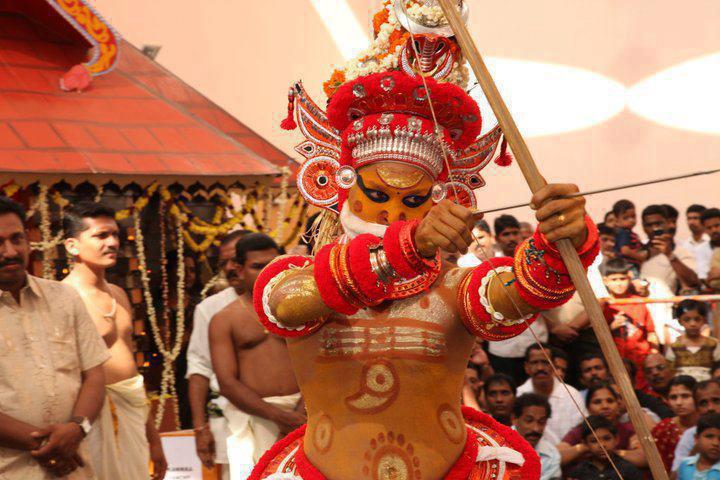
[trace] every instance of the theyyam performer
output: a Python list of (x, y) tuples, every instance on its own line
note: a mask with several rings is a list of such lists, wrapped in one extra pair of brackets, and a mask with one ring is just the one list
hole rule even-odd
[(574, 287), (553, 241), (569, 237), (586, 267), (598, 253), (597, 229), (585, 214), (583, 197), (558, 198), (578, 191), (574, 185), (550, 184), (531, 197), (539, 224), (535, 234), (517, 248), (514, 257), (487, 258), (477, 268), (457, 268), (442, 262), (441, 251), (465, 253), (472, 242), (471, 232), (476, 220), (474, 189), (485, 184), (479, 172), (492, 161), (508, 164), (498, 127), (481, 136), (482, 118), (478, 104), (465, 92), (467, 76), (459, 48), (450, 35), (439, 7), (430, 1), (389, 0), (375, 17), (375, 42), (359, 61), (335, 72), (325, 88), (330, 97), (326, 113), (308, 97), (300, 82), (292, 86), (285, 129), (299, 127), (308, 140), (296, 148), (306, 159), (298, 174), (298, 187), (309, 203), (324, 208), (314, 257), (283, 256), (266, 266), (253, 288), (255, 308), (266, 329), (286, 338), (293, 367), (306, 404), (308, 422), (270, 449), (257, 465), (250, 479), (414, 480), (465, 479), (539, 479), (541, 465), (533, 449), (517, 433), (480, 412), (460, 406), (464, 370), (476, 336), (491, 342), (510, 338), (527, 329), (539, 311), (561, 305), (573, 295)]

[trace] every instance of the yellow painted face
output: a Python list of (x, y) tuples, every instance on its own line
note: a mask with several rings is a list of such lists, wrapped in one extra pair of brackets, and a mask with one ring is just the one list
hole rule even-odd
[(433, 202), (431, 197), (433, 181), (428, 175), (419, 168), (394, 162), (380, 162), (359, 168), (356, 183), (349, 189), (347, 201), (351, 212), (362, 220), (373, 223), (388, 225), (394, 221), (422, 219), (433, 206)]

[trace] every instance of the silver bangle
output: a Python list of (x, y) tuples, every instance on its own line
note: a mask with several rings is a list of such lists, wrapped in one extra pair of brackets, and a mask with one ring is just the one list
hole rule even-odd
[(388, 284), (392, 278), (398, 276), (388, 261), (383, 248), (381, 245), (370, 249), (370, 256), (369, 254), (371, 269), (377, 276), (380, 282), (384, 284)]

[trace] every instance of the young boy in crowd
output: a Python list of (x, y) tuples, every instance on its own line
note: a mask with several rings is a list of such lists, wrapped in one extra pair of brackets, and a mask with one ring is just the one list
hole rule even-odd
[(681, 326), (685, 329), (685, 333), (669, 346), (666, 352), (666, 357), (673, 365), (677, 375), (690, 375), (698, 381), (702, 381), (711, 378), (713, 363), (720, 360), (720, 343), (716, 338), (703, 336), (702, 332), (707, 324), (707, 306), (702, 302), (690, 299), (686, 299), (679, 303), (676, 309), (676, 315)]
[[(636, 388), (643, 389), (646, 385), (643, 373), (643, 363), (648, 354), (658, 349), (658, 341), (653, 320), (645, 304), (606, 304), (604, 308), (605, 316), (610, 326), (614, 340), (621, 356), (632, 361), (638, 371)], [(612, 298), (630, 298), (637, 297), (631, 284), (630, 265), (620, 257), (607, 262), (603, 279), (606, 287)]]
[[(616, 454), (618, 439), (616, 428), (611, 421), (601, 416), (592, 415), (587, 419), (594, 432), (594, 436), (587, 424), (583, 424), (583, 441), (588, 448), (590, 458), (576, 466), (568, 475), (568, 480), (585, 480), (596, 479), (619, 480), (639, 480), (643, 478), (641, 472), (633, 465)], [(605, 452), (609, 455), (621, 476), (619, 478)]]
[(628, 200), (620, 200), (613, 205), (613, 212), (616, 218), (616, 226), (615, 251), (619, 258), (625, 259), (630, 265), (635, 279), (639, 278), (640, 266), (647, 259), (649, 255), (648, 251), (644, 249), (639, 237), (632, 230), (635, 226), (637, 222), (637, 216), (634, 204)]
[(685, 458), (682, 462), (678, 471), (678, 480), (720, 480), (720, 414), (715, 413), (711, 413), (701, 417), (698, 422), (696, 436), (696, 447), (698, 454)]

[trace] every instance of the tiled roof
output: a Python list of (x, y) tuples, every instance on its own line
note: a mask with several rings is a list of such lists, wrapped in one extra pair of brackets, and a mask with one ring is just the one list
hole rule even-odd
[(4, 176), (23, 173), (48, 174), (56, 176), (79, 176), (91, 174), (143, 176), (191, 177), (192, 181), (221, 177), (234, 182), (234, 177), (277, 174), (279, 165), (288, 165), (291, 161), (285, 154), (126, 42), (122, 40), (120, 59), (114, 71), (94, 78), (91, 87), (83, 93), (63, 92), (59, 87), (59, 79), (70, 67), (83, 61), (87, 46), (51, 33), (21, 13), (0, 13), (0, 172)]

